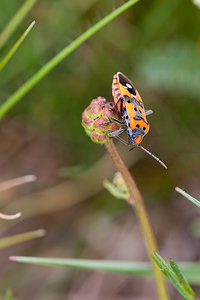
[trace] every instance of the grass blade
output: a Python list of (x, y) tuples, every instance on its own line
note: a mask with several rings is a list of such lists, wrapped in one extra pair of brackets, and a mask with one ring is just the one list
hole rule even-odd
[(126, 10), (139, 1), (140, 0), (129, 0), (129, 1), (120, 6), (94, 25), (82, 34), (76, 39), (62, 50), (48, 62), (37, 72), (27, 81), (12, 95), (1, 105), (0, 110), (0, 119), (27, 93), (43, 78), (63, 60), (83, 43), (87, 40), (93, 35), (114, 19)]
[(10, 260), (24, 263), (28, 263), (40, 265), (52, 266), (63, 267), (67, 267), (86, 270), (97, 271), (101, 271), (115, 273), (119, 273), (130, 274), (140, 276), (146, 276), (153, 275), (149, 264), (141, 262), (124, 262), (114, 261), (100, 260), (78, 259), (72, 259), (50, 258), (34, 257), (14, 256), (10, 256)]
[(185, 299), (190, 300), (194, 300), (195, 294), (189, 285), (182, 272), (176, 263), (172, 260), (170, 260), (170, 267), (158, 253), (154, 252), (154, 253), (152, 256), (154, 260), (157, 264), (161, 272), (168, 278), (171, 283), (176, 289)]
[(170, 260), (170, 265), (172, 269), (176, 275), (179, 279), (180, 283), (182, 284), (184, 288), (189, 294), (189, 295), (194, 296), (195, 296), (195, 295), (188, 282), (185, 278), (182, 272), (177, 264), (174, 260)]
[[(151, 265), (148, 263), (143, 262), (121, 261), (99, 260), (77, 259), (53, 258), (34, 257), (16, 256), (12, 256), (10, 259), (17, 262), (24, 263), (28, 263), (38, 265), (49, 266), (64, 267), (80, 269), (84, 270), (99, 271), (126, 274), (138, 276), (153, 276)], [(179, 262), (179, 267), (180, 265), (182, 271), (187, 278), (190, 283), (196, 284), (200, 284), (200, 263), (196, 262), (195, 263), (189, 262)]]
[(45, 235), (45, 233), (46, 233), (44, 229), (38, 229), (40, 230), (31, 231), (26, 233), (18, 234), (13, 236), (0, 239), (0, 248), (4, 248), (10, 246), (23, 242), (34, 239), (35, 238), (41, 237)]
[(199, 201), (193, 197), (191, 196), (187, 193), (178, 187), (176, 187), (175, 190), (186, 198), (200, 208), (200, 201)]
[(3, 68), (8, 62), (14, 54), (18, 48), (24, 40), (25, 38), (28, 34), (34, 25), (35, 23), (35, 22), (34, 20), (22, 35), (17, 41), (11, 49), (0, 62), (0, 72)]
[(28, 13), (33, 6), (37, 0), (26, 0), (24, 3), (16, 13), (9, 23), (7, 25), (0, 35), (0, 49), (2, 48), (10, 37), (12, 33), (13, 33), (20, 23)]

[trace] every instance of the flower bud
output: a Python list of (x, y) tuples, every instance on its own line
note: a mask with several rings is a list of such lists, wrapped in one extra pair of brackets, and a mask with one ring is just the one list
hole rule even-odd
[(116, 172), (113, 178), (113, 181), (111, 182), (107, 181), (109, 180), (104, 180), (103, 184), (106, 189), (116, 198), (126, 200), (129, 204), (133, 206), (134, 205), (134, 201), (133, 200), (130, 196), (128, 189), (123, 177), (122, 176), (120, 172)]
[(82, 126), (83, 126), (85, 130), (87, 135), (91, 138), (93, 142), (98, 143), (105, 143), (108, 141), (109, 137), (109, 131), (115, 131), (119, 129), (119, 125), (113, 122), (109, 121), (108, 117), (112, 117), (120, 121), (121, 119), (119, 112), (115, 109), (114, 108), (114, 103), (112, 102), (106, 102), (106, 99), (100, 96), (97, 98), (92, 100), (90, 105), (83, 111), (82, 116)]

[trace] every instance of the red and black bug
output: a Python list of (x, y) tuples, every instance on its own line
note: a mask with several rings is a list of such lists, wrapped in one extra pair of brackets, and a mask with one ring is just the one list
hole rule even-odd
[[(124, 121), (121, 122), (111, 117), (108, 119), (123, 126), (119, 130), (109, 133), (110, 137), (115, 137), (124, 143), (130, 145), (131, 143), (134, 147), (137, 146), (139, 147), (155, 159), (166, 168), (167, 168), (165, 164), (158, 158), (146, 149), (140, 145), (144, 137), (148, 132), (150, 127), (147, 121), (146, 116), (153, 112), (150, 110), (145, 110), (143, 102), (138, 92), (131, 81), (122, 73), (118, 72), (113, 78), (112, 88), (112, 92), (114, 99), (115, 105), (120, 113), (120, 114)], [(121, 132), (126, 132), (128, 136), (128, 142), (125, 141), (118, 136)]]

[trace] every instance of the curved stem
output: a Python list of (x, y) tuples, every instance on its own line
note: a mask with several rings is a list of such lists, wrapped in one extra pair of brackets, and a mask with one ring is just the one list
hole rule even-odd
[(146, 244), (148, 255), (152, 265), (157, 286), (158, 293), (160, 300), (170, 300), (168, 295), (164, 278), (162, 274), (153, 260), (150, 254), (154, 251), (158, 252), (158, 249), (155, 237), (153, 231), (147, 212), (143, 199), (139, 190), (136, 184), (124, 163), (118, 153), (111, 138), (109, 141), (105, 145), (108, 153), (112, 159), (116, 167), (122, 175), (129, 191), (131, 197), (134, 201), (134, 206), (137, 217), (142, 230), (143, 234)]

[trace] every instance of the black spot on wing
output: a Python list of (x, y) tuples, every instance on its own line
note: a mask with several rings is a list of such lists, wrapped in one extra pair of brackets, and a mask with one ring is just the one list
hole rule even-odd
[(136, 90), (133, 84), (123, 73), (119, 72), (117, 74), (119, 82), (128, 90), (128, 92), (135, 96), (136, 96)]

